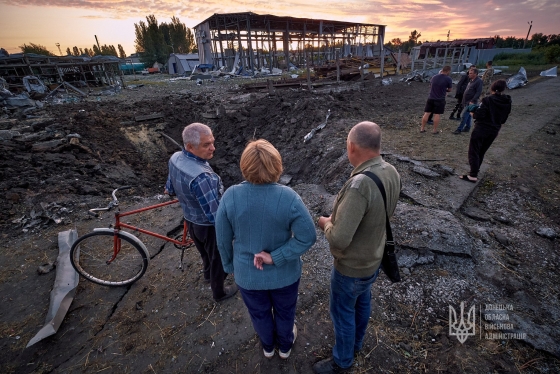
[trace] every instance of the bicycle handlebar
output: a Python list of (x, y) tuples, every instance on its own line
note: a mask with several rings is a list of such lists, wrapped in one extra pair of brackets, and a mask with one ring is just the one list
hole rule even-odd
[(116, 189), (112, 191), (112, 193), (113, 201), (109, 202), (109, 204), (104, 208), (93, 208), (88, 210), (88, 214), (93, 216), (95, 217), (99, 217), (99, 214), (96, 212), (103, 211), (109, 211), (118, 206), (119, 205), (118, 200), (116, 196), (116, 192), (118, 191), (132, 188), (134, 186), (124, 186)]

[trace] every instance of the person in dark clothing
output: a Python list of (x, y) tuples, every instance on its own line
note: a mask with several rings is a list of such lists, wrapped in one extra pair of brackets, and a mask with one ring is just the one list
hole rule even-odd
[[(451, 113), (449, 117), (452, 121), (454, 119), (461, 120), (461, 113), (463, 109), (463, 105), (462, 101), (463, 99), (463, 95), (469, 82), (469, 78), (468, 74), (461, 75), (461, 77), (456, 87), (456, 91), (455, 98), (457, 99), (457, 103)], [(454, 116), (456, 112), (456, 119)]]
[[(472, 104), (477, 104), (482, 90), (482, 80), (478, 76), (478, 69), (471, 67), (468, 73), (469, 78), (469, 82), (467, 86), (463, 95), (462, 105), (466, 108)], [(471, 125), (471, 116), (469, 110), (464, 109), (461, 121), (457, 129), (452, 133), (457, 134), (461, 134), (461, 132), (469, 132)]]
[(426, 132), (425, 127), (431, 113), (433, 113), (433, 127), (432, 134), (437, 134), (439, 133), (437, 129), (440, 119), (440, 115), (443, 114), (445, 106), (445, 99), (446, 93), (452, 91), (452, 81), (449, 75), (451, 71), (451, 66), (444, 66), (440, 73), (432, 77), (430, 84), (430, 93), (424, 109), (424, 113), (421, 124), (420, 132)]
[(506, 121), (511, 111), (512, 101), (510, 96), (503, 93), (506, 88), (506, 80), (497, 80), (491, 86), (491, 95), (483, 99), (480, 106), (472, 113), (475, 120), (475, 125), (470, 140), (468, 154), (468, 158), (470, 166), (470, 173), (460, 176), (460, 179), (474, 183), (478, 180), (477, 176), (485, 154), (497, 136), (502, 126)]

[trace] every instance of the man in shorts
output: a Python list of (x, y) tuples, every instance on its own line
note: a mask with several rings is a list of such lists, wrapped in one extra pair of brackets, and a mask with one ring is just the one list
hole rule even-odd
[(425, 106), (420, 132), (426, 132), (425, 127), (431, 112), (433, 115), (433, 129), (432, 134), (439, 134), (437, 128), (439, 124), (440, 118), (444, 111), (445, 105), (445, 95), (452, 90), (452, 80), (449, 76), (451, 70), (451, 66), (444, 66), (440, 73), (432, 77), (430, 85), (430, 92), (429, 97)]

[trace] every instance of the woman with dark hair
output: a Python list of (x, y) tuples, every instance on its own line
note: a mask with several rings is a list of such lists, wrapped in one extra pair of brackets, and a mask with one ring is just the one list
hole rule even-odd
[(470, 173), (460, 176), (460, 179), (474, 183), (478, 180), (477, 176), (485, 154), (497, 136), (502, 126), (506, 121), (511, 111), (512, 100), (510, 96), (503, 94), (506, 88), (506, 80), (497, 80), (491, 86), (491, 95), (483, 99), (480, 106), (476, 108), (472, 114), (475, 121), (475, 126), (470, 139), (468, 154), (468, 158), (470, 166)]
[(288, 358), (297, 335), (297, 329), (294, 323), (299, 284), (302, 270), (302, 261), (300, 257), (315, 243), (316, 233), (313, 221), (306, 207), (297, 193), (290, 188), (277, 183), (283, 170), (281, 156), (277, 149), (265, 139), (259, 139), (248, 144), (242, 154), (240, 164), (242, 174), (246, 181), (228, 188), (221, 199), (216, 218), (216, 231), (218, 247), (225, 273), (234, 273), (236, 283), (250, 315), (254, 328), (259, 336), (265, 357), (273, 358), (277, 346), (281, 359)]

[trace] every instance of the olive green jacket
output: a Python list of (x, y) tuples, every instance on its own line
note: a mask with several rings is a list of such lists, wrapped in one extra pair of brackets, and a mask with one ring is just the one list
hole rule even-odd
[(325, 234), (330, 246), (330, 250), (334, 258), (334, 267), (343, 275), (356, 278), (362, 278), (370, 276), (379, 268), (383, 254), (386, 237), (386, 215), (382, 196), (375, 182), (367, 176), (361, 173), (367, 170), (377, 175), (382, 182), (386, 191), (388, 216), (391, 217), (395, 209), (400, 192), (401, 186), (400, 176), (394, 167), (378, 156), (359, 165), (352, 171), (351, 177), (345, 184), (337, 196), (330, 222), (326, 223), (324, 228)]

